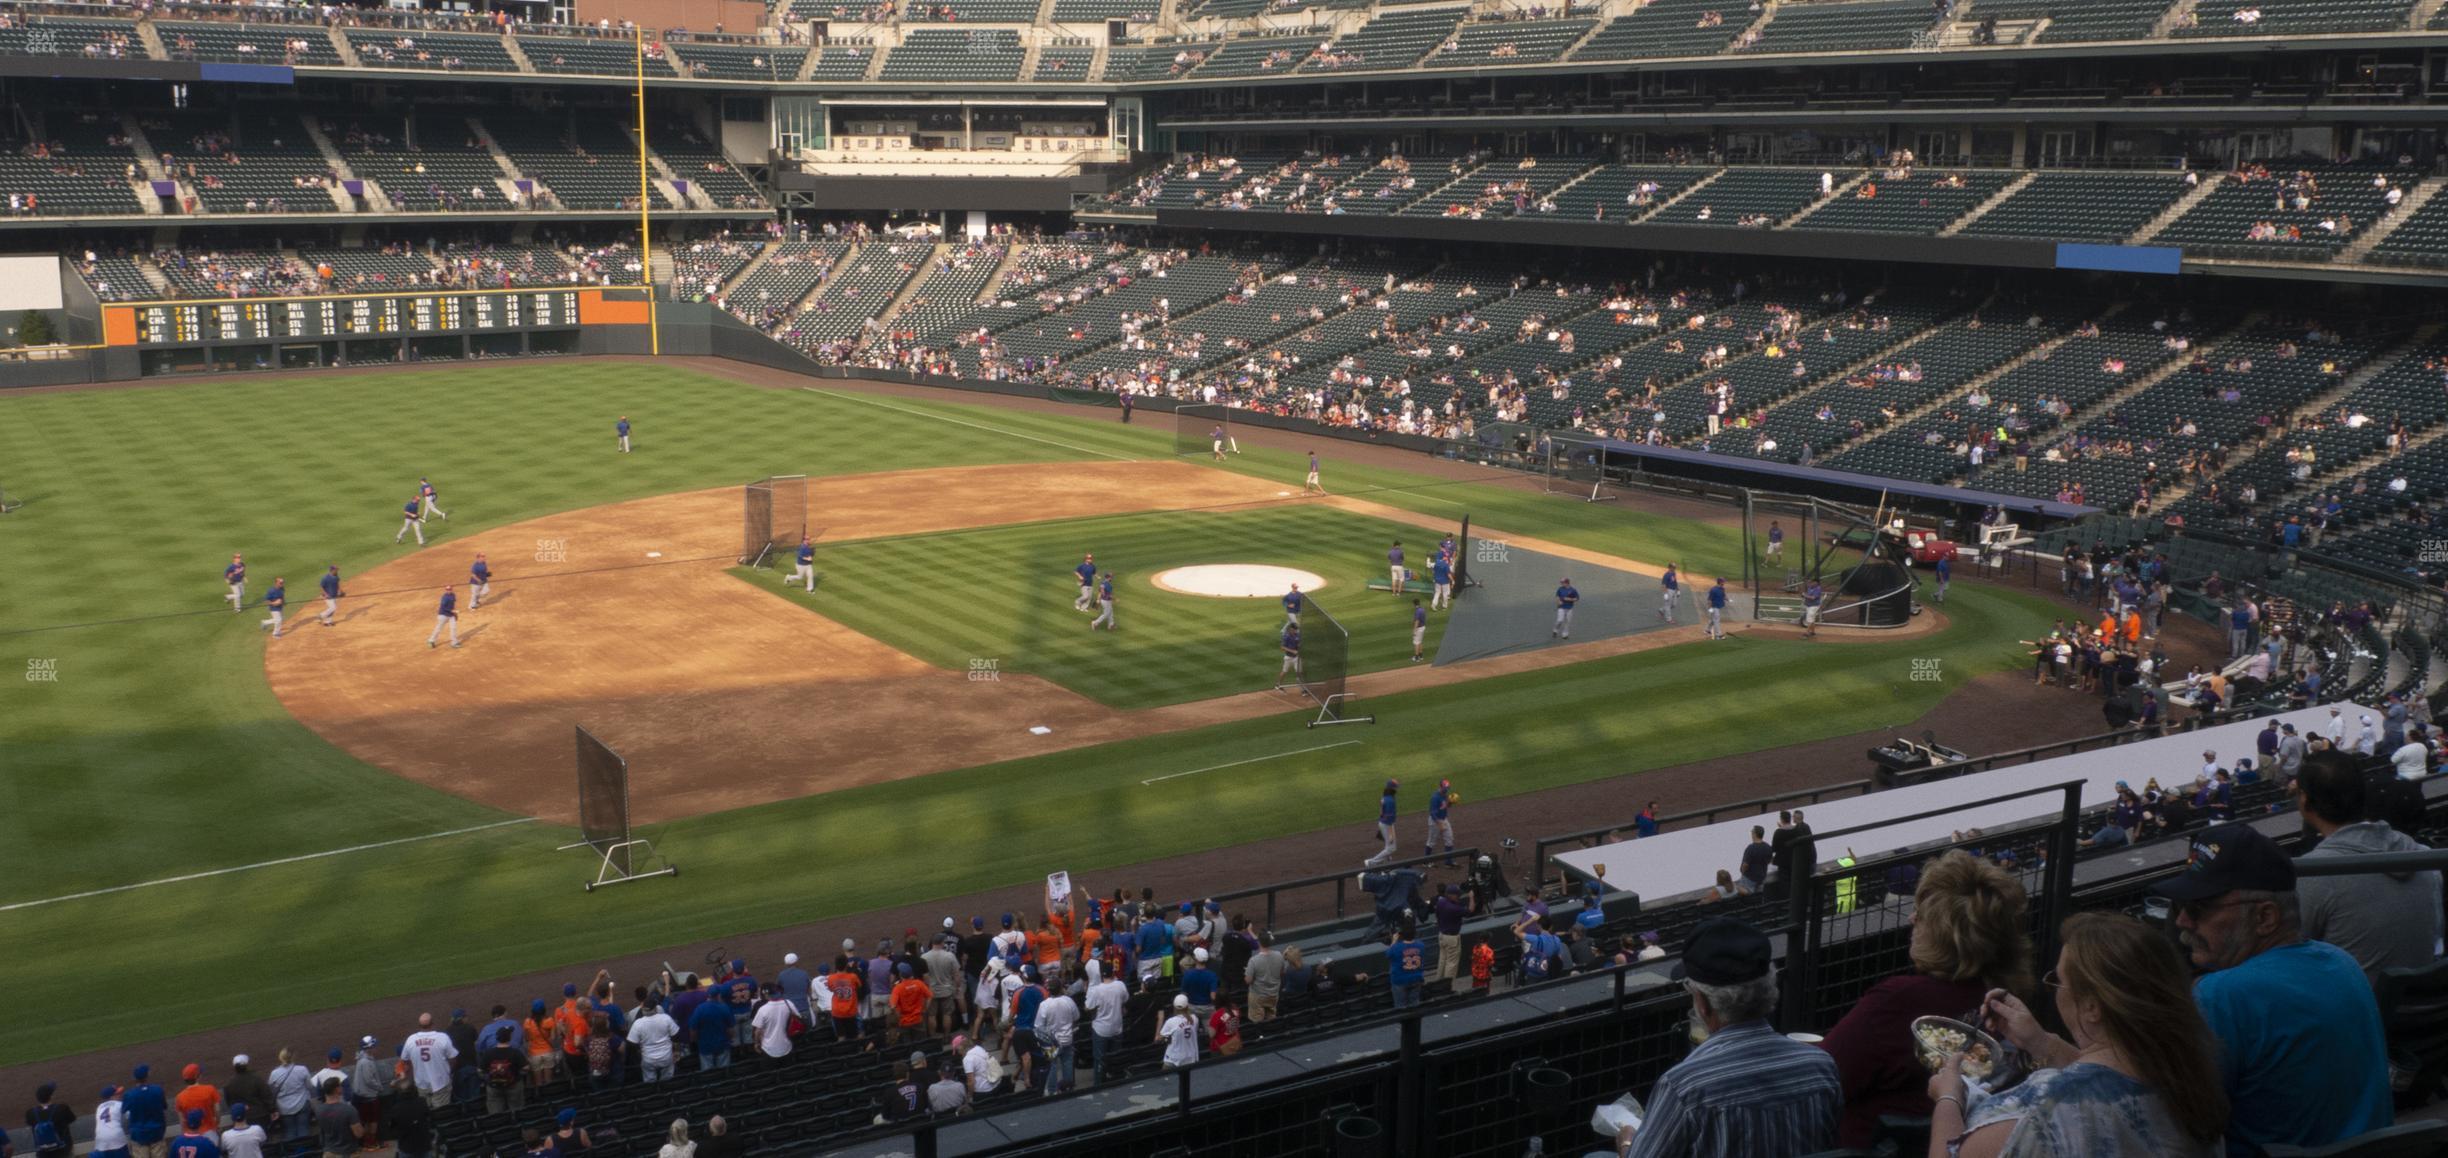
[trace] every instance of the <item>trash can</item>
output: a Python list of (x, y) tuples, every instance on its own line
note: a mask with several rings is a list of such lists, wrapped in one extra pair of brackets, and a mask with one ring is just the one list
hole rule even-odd
[(1539, 1066), (1521, 1072), (1522, 1096), (1533, 1115), (1546, 1119), (1558, 1114), (1570, 1107), (1572, 1077), (1568, 1072), (1554, 1067)]
[(1332, 1119), (1332, 1151), (1336, 1158), (1382, 1158), (1384, 1143), (1384, 1126), (1374, 1118), (1356, 1115)]

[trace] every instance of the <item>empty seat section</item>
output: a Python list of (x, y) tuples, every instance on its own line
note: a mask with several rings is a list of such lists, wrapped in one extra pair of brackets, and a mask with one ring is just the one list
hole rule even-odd
[(1196, 77), (1213, 78), (1289, 73), (1324, 42), (1324, 38), (1311, 35), (1249, 37), (1228, 41), (1215, 48), (1193, 72)]
[(1302, 68), (1309, 72), (1365, 69), (1386, 70), (1410, 67), (1454, 33), (1465, 10), (1458, 7), (1418, 11), (1398, 10), (1381, 13), (1354, 32), (1331, 43)]
[(922, 28), (909, 30), (902, 44), (887, 54), (880, 79), (891, 81), (1009, 81), (1017, 79), (1025, 56), (1016, 31), (1005, 29), (956, 29)]
[(134, 169), (136, 157), (116, 116), (54, 112), (47, 117), (43, 139), (17, 139), (14, 124), (0, 131), (0, 197), (21, 196), (12, 211), (21, 216), (134, 215), (146, 211), (131, 183), (131, 173), (141, 180), (141, 172)]
[[(1648, 223), (1674, 225), (1740, 226), (1750, 222), (1770, 225), (1792, 216), (1820, 198), (1820, 171), (1779, 168), (1733, 168), (1673, 206), (1650, 217)], [(1839, 185), (1847, 174), (1837, 173)]]
[(811, 78), (818, 80), (836, 80), (851, 81), (863, 79), (871, 66), (877, 50), (870, 46), (828, 45), (821, 49)]
[(1428, 68), (1450, 68), (1542, 63), (1557, 59), (1597, 23), (1587, 19), (1531, 21), (1504, 20), (1465, 24), (1423, 62)]
[(2405, 29), (2416, 5), (2408, 0), (2206, 0), (2195, 7), (2190, 20), (2172, 30), (2179, 37), (2255, 36), (2379, 32)]
[(2018, 174), (1991, 170), (1951, 171), (1920, 169), (1901, 179), (1886, 180), (1876, 173), (1850, 191), (1842, 192), (1795, 223), (1794, 228), (1815, 230), (1934, 234), (2003, 189)]
[(2188, 191), (2181, 175), (2059, 171), (2042, 173), (1960, 231), (1958, 235), (2086, 242), (2115, 242), (2130, 237)]
[(1571, 55), (1573, 60), (1598, 61), (1720, 54), (1755, 18), (1745, 4), (1721, 0), (1656, 0), (1610, 22)]
[(506, 175), (463, 117), (421, 112), (414, 119), (412, 141), (393, 138), (400, 126), (389, 118), (367, 121), (325, 120), (324, 129), (358, 178), (374, 181), (398, 209), (415, 212), (469, 209), (503, 210), (512, 206), (501, 182)]
[(1782, 3), (1755, 41), (1744, 49), (1753, 52), (1856, 52), (1910, 47), (1918, 35), (1933, 28), (1937, 12), (1930, 4), (1904, 0), (1868, 0), (1846, 3), (1820, 1)]
[(748, 46), (685, 43), (670, 43), (667, 49), (678, 62), (681, 74), (695, 78), (761, 81), (796, 81), (810, 51), (804, 47)]
[(2005, 21), (2048, 19), (2049, 23), (2039, 34), (2039, 44), (2138, 39), (2148, 38), (2158, 19), (2168, 10), (2170, 0), (1982, 0), (1972, 12), (1972, 19), (1992, 17)]
[(164, 21), (154, 26), (171, 59), (273, 65), (338, 67), (344, 64), (325, 27), (303, 23), (200, 23)]
[[(493, 115), (484, 119), (484, 125), (521, 174), (540, 182), (565, 209), (636, 209), (640, 191), (636, 141), (618, 122), (584, 115), (575, 119), (566, 131), (515, 116)], [(668, 198), (650, 186), (647, 191), (655, 208), (670, 208)]]
[(1038, 61), (1029, 79), (1037, 81), (1070, 82), (1087, 80), (1094, 61), (1095, 51), (1093, 47), (1047, 47), (1040, 50)]
[(346, 33), (350, 46), (365, 67), (451, 71), (519, 72), (500, 37), (477, 35), (427, 32), (420, 30), (384, 30), (350, 29)]
[(276, 113), (250, 112), (238, 114), (193, 112), (152, 115), (143, 119), (147, 139), (209, 212), (338, 212), (329, 189), (338, 179), (295, 112)]
[(972, 23), (1032, 23), (1039, 9), (1038, 0), (908, 0), (901, 9), (905, 18), (914, 21)]

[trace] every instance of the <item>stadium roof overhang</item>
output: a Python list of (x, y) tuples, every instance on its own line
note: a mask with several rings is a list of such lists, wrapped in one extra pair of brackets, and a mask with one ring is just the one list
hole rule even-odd
[(1839, 470), (1767, 461), (1675, 447), (1647, 445), (1608, 439), (1586, 443), (1605, 452), (1608, 467), (1630, 467), (1674, 476), (1735, 485), (1874, 500), (1883, 495), (1889, 501), (1906, 500), (1962, 506), (1997, 507), (2011, 514), (2036, 516), (2052, 520), (2074, 520), (2102, 513), (2101, 508), (1926, 482), (1892, 479)]

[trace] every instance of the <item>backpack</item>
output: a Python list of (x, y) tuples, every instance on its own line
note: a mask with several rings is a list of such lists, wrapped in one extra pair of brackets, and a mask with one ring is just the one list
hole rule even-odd
[(56, 1116), (49, 1105), (38, 1106), (31, 1132), (35, 1150), (39, 1152), (64, 1151), (71, 1149), (72, 1145), (61, 1136)]
[(513, 1057), (494, 1057), (485, 1061), (484, 1072), (486, 1084), (497, 1089), (509, 1089), (516, 1085), (521, 1075), (522, 1065), (520, 1059)]

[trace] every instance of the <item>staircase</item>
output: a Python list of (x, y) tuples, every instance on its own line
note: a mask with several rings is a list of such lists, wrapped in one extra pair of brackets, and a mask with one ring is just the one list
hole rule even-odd
[(2111, 412), (2145, 390), (2184, 370), (2196, 356), (2214, 355), (2223, 344), (2261, 324), (2267, 318), (2265, 313), (2256, 311), (2215, 337), (2199, 342), (2186, 354), (2175, 357), (2101, 399), (2066, 416), (2049, 433), (2047, 442), (2033, 444), (2032, 449), (2035, 459), (2080, 426), (2101, 415)]
[(503, 46), (521, 73), (533, 73), (537, 71), (530, 60), (526, 56), (514, 36), (503, 35), (501, 39)]
[(1864, 170), (1837, 184), (1831, 193), (1819, 198), (1800, 211), (1776, 223), (1773, 228), (1779, 230), (1791, 229), (1821, 208), (1840, 199), (1851, 195), (1852, 191), (1870, 177), (1870, 171)]
[(1447, 189), (1472, 180), (1494, 163), (1492, 159), (1469, 167), (1459, 174), (1454, 174), (1433, 187), (1423, 188), (1388, 211), (1388, 216), (1399, 213), (1408, 206), (1426, 201)]
[(779, 243), (769, 241), (745, 264), (731, 278), (716, 289), (714, 296), (727, 301), (732, 291), (751, 274), (765, 264), (777, 250)]
[[(1033, 39), (1024, 45), (1024, 54), (1023, 61), (1017, 76), (1020, 81), (1027, 81), (1034, 77), (1043, 51), (1042, 42)], [(1053, 0), (1042, 0), (1049, 7)]]
[(906, 279), (884, 306), (871, 312), (871, 318), (886, 320), (897, 316), (933, 270), (937, 259), (949, 250), (947, 242), (934, 244), (916, 261), (914, 274)]
[(2154, 24), (2147, 38), (2153, 40), (2162, 40), (2171, 36), (2173, 30), (2185, 23), (2195, 12), (2197, 0), (2177, 0)]
[(2130, 240), (2130, 244), (2139, 245), (2146, 244), (2175, 221), (2196, 206), (2225, 182), (2226, 174), (2220, 173), (2204, 177), (2197, 186), (2144, 225)]
[(989, 276), (976, 302), (994, 302), (1017, 262), (1024, 244), (1015, 240), (1005, 245), (1003, 256)]
[[(2419, 327), (2403, 341), (2378, 354), (2339, 381), (2336, 386), (2300, 406), (2297, 412), (2316, 416), (2343, 401), (2357, 389), (2431, 343), (2445, 327), (2438, 322)], [(2348, 478), (2392, 458), (2386, 447), (2359, 458), (2330, 463), (2315, 463), (2315, 474), (2295, 487), (2299, 490), (2319, 490), (2341, 478)], [(2198, 488), (2198, 483), (2163, 492), (2162, 507), (2170, 506)], [(2448, 422), (2409, 438), (2408, 448), (2431, 441), (2448, 429)], [(2263, 496), (2265, 501), (2276, 501), (2280, 496), (2273, 494)], [(2246, 459), (2238, 458), (2233, 464), (2240, 465)]]
[[(1750, 409), (1771, 410), (1805, 393), (1842, 380), (1853, 373), (1888, 360), (1899, 353), (1934, 337), (1960, 317), (1975, 314), (1992, 303), (1986, 300), (1964, 314), (1938, 321), (1927, 327), (1903, 336), (1899, 340), (1828, 372), (1812, 374), (1802, 379), (1789, 380), (1789, 388), (1777, 395), (1745, 403)], [(1708, 438), (1704, 421), (1690, 433), (1679, 438), (1669, 435), (1670, 441), (1679, 444), (1700, 445)], [(1810, 324), (1823, 324), (1830, 315), (1823, 315)], [(1808, 332), (1809, 323), (1794, 332), (1799, 334)], [(1758, 357), (1757, 352), (1745, 357)]]
[(1941, 230), (1937, 236), (1952, 237), (1989, 212), (2007, 199), (2013, 196), (2035, 181), (2038, 175), (2037, 171), (2026, 171), (1993, 196)]
[(327, 38), (342, 61), (351, 68), (360, 68), (364, 65), (347, 38), (337, 27), (328, 27), (321, 30)]
[(869, 59), (862, 79), (873, 81), (879, 79), (887, 52), (881, 37), (874, 37), (875, 42), (870, 48)]
[(161, 166), (159, 151), (152, 146), (147, 136), (134, 116), (122, 115), (121, 122), (142, 173), (153, 180), (170, 180), (173, 176)]
[(135, 21), (135, 28), (138, 38), (154, 61), (167, 61), (171, 59), (170, 52), (160, 36), (158, 29), (150, 19)]
[(2448, 183), (2448, 178), (2430, 177), (2417, 184), (2399, 204), (2361, 233), (2333, 259), (2338, 263), (2359, 264), (2374, 249), (2413, 216)]
[(1687, 187), (1681, 191), (1654, 206), (1646, 213), (1633, 220), (1637, 222), (1649, 222), (1695, 193), (1713, 183), (1728, 170), (1721, 168)]
[(2418, 32), (2429, 28), (2432, 20), (2441, 9), (2442, 0), (2421, 0), (2415, 7), (2407, 27)]
[(1757, 35), (1773, 18), (1779, 6), (1777, 0), (1769, 0), (1764, 4), (1759, 17), (1747, 25), (1729, 41), (1727, 47), (1720, 51), (1729, 53), (1734, 51), (1749, 38)]

